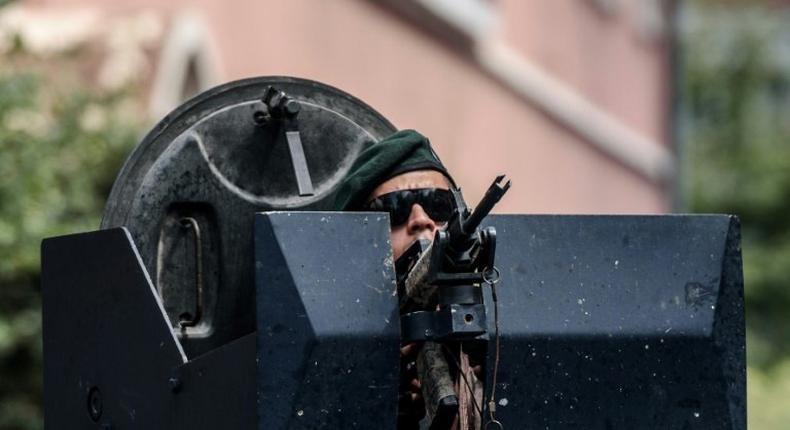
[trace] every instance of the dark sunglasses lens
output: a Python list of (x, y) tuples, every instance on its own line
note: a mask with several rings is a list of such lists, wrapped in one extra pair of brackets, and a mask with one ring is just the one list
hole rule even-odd
[(410, 215), (410, 209), (411, 205), (400, 205), (395, 207), (389, 211), (390, 215), (390, 222), (391, 226), (398, 226), (406, 223)]
[(452, 215), (453, 211), (452, 197), (449, 191), (442, 190), (435, 190), (433, 194), (430, 196), (430, 200), (424, 202), (423, 206), (430, 217), (437, 222), (445, 222), (449, 221)]
[(434, 189), (421, 189), (417, 190), (405, 190), (389, 193), (381, 196), (371, 202), (368, 209), (379, 211), (384, 211), (389, 212), (392, 227), (404, 224), (408, 221), (412, 208), (415, 203), (419, 204), (425, 210), (429, 217), (436, 222), (447, 222), (450, 218), (453, 212), (452, 195), (448, 190)]
[(383, 195), (373, 200), (369, 206), (369, 209), (377, 211), (384, 211), (389, 213), (391, 226), (395, 226), (403, 224), (408, 220), (411, 208), (415, 201), (413, 194), (408, 190), (403, 190), (390, 193)]

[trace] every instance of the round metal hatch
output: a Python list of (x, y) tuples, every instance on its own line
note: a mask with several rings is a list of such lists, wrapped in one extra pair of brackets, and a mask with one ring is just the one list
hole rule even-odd
[(125, 226), (131, 233), (150, 275), (163, 299), (166, 311), (188, 354), (200, 354), (254, 330), (253, 233), (253, 213), (270, 210), (328, 210), (331, 206), (333, 189), (346, 173), (356, 157), (365, 147), (396, 131), (385, 118), (361, 101), (335, 88), (313, 81), (288, 77), (259, 77), (234, 82), (211, 89), (184, 103), (155, 126), (131, 154), (119, 174), (105, 207), (101, 228)]

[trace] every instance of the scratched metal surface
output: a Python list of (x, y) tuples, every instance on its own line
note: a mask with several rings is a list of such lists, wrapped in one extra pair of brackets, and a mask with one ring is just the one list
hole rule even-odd
[[(498, 239), (497, 263), (503, 275), (497, 289), (500, 301), (502, 340), (501, 370), (497, 384), (498, 416), (506, 428), (597, 429), (632, 428), (723, 429), (745, 429), (745, 355), (742, 269), (738, 220), (730, 216), (547, 216), (501, 215), (489, 217), (484, 224), (495, 225)], [(491, 301), (488, 295), (489, 322), (493, 324)]]
[(259, 429), (348, 429), (395, 428), (398, 399), (399, 365), (399, 327), (398, 304), (389, 238), (389, 218), (383, 214), (365, 213), (297, 212), (274, 212), (256, 215), (256, 256), (258, 367), (258, 400)]
[[(44, 404), (46, 429), (54, 429), (136, 428), (166, 429), (168, 382), (171, 369), (184, 363), (186, 358), (168, 325), (152, 285), (127, 232), (119, 228), (110, 230), (78, 234), (47, 239), (42, 243), (42, 298), (44, 362)], [(88, 413), (92, 390), (95, 411), (94, 418)]]
[[(100, 388), (104, 409), (97, 422), (132, 428), (213, 428), (232, 422), (234, 428), (247, 428), (254, 420), (254, 383), (258, 387), (259, 428), (374, 428), (394, 426), (397, 400), (398, 333), (394, 285), (385, 218), (374, 214), (278, 213), (259, 219), (256, 241), (258, 354), (251, 335), (185, 363), (141, 260), (128, 234), (119, 229), (48, 239), (42, 247), (45, 374), (45, 411), (47, 428), (96, 428), (89, 412), (90, 389)], [(502, 350), (497, 389), (497, 416), (507, 428), (638, 428), (745, 429), (745, 372), (743, 286), (738, 220), (727, 216), (490, 216), (486, 222), (497, 227)], [(493, 311), (490, 293), (486, 298), (490, 317)]]

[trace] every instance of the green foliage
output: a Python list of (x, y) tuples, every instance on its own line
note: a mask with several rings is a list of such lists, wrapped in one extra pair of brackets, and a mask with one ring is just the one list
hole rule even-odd
[(687, 128), (688, 156), (686, 191), (692, 211), (733, 213), (740, 216), (742, 224), (744, 269), (747, 312), (747, 359), (749, 363), (749, 427), (764, 429), (785, 429), (790, 416), (785, 404), (790, 390), (790, 293), (787, 274), (790, 263), (790, 61), (785, 44), (790, 38), (790, 11), (772, 10), (755, 7), (702, 3), (688, 10), (686, 31), (682, 34), (683, 89)]
[(128, 113), (128, 99), (125, 94), (104, 94), (79, 88), (59, 89), (56, 81), (32, 74), (0, 69), (0, 429), (41, 429), (42, 369), (39, 263), (40, 241), (45, 237), (97, 229), (105, 200), (119, 167), (139, 136), (136, 122)]

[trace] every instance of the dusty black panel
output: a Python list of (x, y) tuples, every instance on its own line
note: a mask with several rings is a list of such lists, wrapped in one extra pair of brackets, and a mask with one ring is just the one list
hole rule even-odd
[[(42, 244), (42, 274), (45, 369), (45, 415), (47, 428), (102, 428), (196, 429), (207, 428), (387, 428), (394, 425), (397, 401), (398, 327), (386, 219), (374, 214), (312, 213), (275, 213), (259, 217), (256, 234), (257, 312), (259, 331), (186, 362), (130, 237), (122, 228), (49, 239)], [(628, 428), (745, 429), (745, 372), (743, 290), (738, 221), (730, 216), (491, 216), (483, 223), (498, 228), (498, 266), (502, 274), (498, 289), (502, 343), (500, 371), (497, 377), (497, 416), (507, 428)], [(495, 332), (491, 295), (487, 294), (489, 333)], [(488, 380), (492, 381), (493, 345), (489, 345)]]
[(255, 429), (257, 421), (256, 406), (256, 335), (252, 333), (194, 359), (174, 370), (170, 378), (170, 395), (171, 405), (167, 412), (165, 428), (170, 430)]
[[(498, 416), (506, 428), (636, 428), (745, 429), (745, 353), (742, 279), (737, 218), (725, 216), (491, 216), (485, 221), (497, 227), (499, 246), (496, 258), (503, 277), (498, 287), (502, 339), (501, 368), (497, 384)], [(491, 301), (488, 295), (489, 323), (493, 324)]]
[(187, 362), (180, 350), (167, 319), (127, 232), (121, 228), (44, 240), (42, 248), (42, 276), (44, 339), (45, 424), (47, 429), (179, 429), (256, 428), (255, 336), (251, 334)]
[[(171, 369), (183, 363), (185, 358), (180, 351), (151, 284), (128, 234), (123, 228), (47, 239), (42, 244), (42, 268), (45, 407), (45, 424), (47, 429), (95, 429), (104, 424), (112, 424), (113, 428), (137, 428), (158, 429), (167, 428), (164, 421), (169, 403), (170, 390), (168, 384)], [(93, 406), (92, 417), (89, 409), (89, 397)]]
[(399, 322), (396, 291), (390, 246), (388, 218), (379, 214), (344, 214), (320, 212), (300, 213), (299, 212), (261, 214), (256, 220), (256, 270), (258, 318), (258, 393), (259, 429), (281, 429), (394, 428), (396, 421), (399, 368)]

